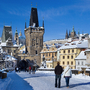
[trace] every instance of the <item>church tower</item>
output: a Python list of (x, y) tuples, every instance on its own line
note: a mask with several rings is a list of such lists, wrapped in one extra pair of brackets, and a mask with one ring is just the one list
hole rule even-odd
[(39, 65), (40, 67), (41, 62), (40, 53), (43, 48), (43, 41), (44, 27), (43, 28), (44, 24), (42, 27), (39, 27), (38, 17), (37, 8), (31, 8), (31, 12), (30, 19), (29, 27), (27, 28), (25, 28), (26, 43), (26, 49), (29, 56), (28, 59), (32, 60), (36, 60), (37, 65)]
[(73, 29), (71, 33), (71, 38), (74, 39), (76, 35), (76, 33), (74, 29), (74, 27), (73, 25)]
[(68, 33), (68, 31), (66, 29), (66, 34), (65, 39), (68, 39), (69, 38)]
[(17, 45), (19, 45), (18, 34), (17, 29), (16, 28), (14, 39)]

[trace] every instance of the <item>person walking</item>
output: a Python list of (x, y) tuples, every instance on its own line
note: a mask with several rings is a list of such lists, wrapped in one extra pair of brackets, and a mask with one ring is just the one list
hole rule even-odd
[(66, 83), (66, 87), (69, 88), (69, 81), (72, 76), (72, 72), (70, 66), (68, 64), (64, 71), (62, 77), (65, 78)]
[(31, 66), (29, 66), (29, 74), (31, 74)]
[(59, 62), (57, 62), (57, 66), (56, 66), (54, 71), (55, 73), (55, 87), (56, 87), (60, 88), (61, 80), (61, 75), (63, 71), (62, 65), (61, 67)]

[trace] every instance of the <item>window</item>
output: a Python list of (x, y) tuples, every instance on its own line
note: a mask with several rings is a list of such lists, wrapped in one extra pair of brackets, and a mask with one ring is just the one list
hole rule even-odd
[(37, 51), (36, 49), (36, 53), (37, 55)]
[(52, 65), (49, 66), (52, 67)]
[(8, 53), (12, 52), (10, 51), (12, 50), (8, 49)]
[(67, 56), (67, 59), (69, 59), (69, 56)]
[(82, 64), (83, 66), (83, 61)]
[(71, 56), (71, 59), (73, 59), (73, 56)]
[(65, 64), (64, 60), (63, 62), (63, 66)]
[(62, 52), (65, 53), (65, 50)]
[(78, 61), (78, 66), (80, 64)]
[(63, 56), (63, 59), (65, 59), (65, 56)]
[(16, 53), (16, 50), (14, 50), (14, 53)]
[(74, 50), (72, 50), (72, 53), (74, 53)]
[(68, 53), (70, 53), (70, 50), (68, 50)]
[(48, 53), (46, 53), (46, 56), (48, 56)]
[(50, 57), (50, 52), (49, 55)]
[(55, 55), (56, 57), (56, 52)]
[(71, 61), (71, 65), (73, 65), (73, 61)]
[(68, 60), (67, 65), (69, 65), (69, 61)]

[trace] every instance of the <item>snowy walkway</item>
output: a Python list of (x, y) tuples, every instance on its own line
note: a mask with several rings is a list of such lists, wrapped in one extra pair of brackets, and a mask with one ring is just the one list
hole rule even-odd
[[(60, 88), (55, 88), (54, 85), (55, 79), (54, 81), (55, 77), (53, 72), (46, 72), (48, 71), (44, 72), (46, 71), (42, 72), (44, 71), (40, 72), (42, 71), (37, 71), (36, 74), (28, 74), (28, 72), (23, 72), (17, 73), (17, 74), (30, 84), (33, 88), (35, 90), (66, 90), (68, 89), (64, 86), (66, 85), (65, 82), (64, 78), (61, 79), (61, 88), (59, 89)], [(82, 80), (82, 76), (81, 79), (79, 79), (75, 78), (75, 76), (71, 79), (70, 80), (70, 86), (69, 90), (81, 90), (79, 89), (84, 90), (90, 90), (90, 77), (89, 80), (83, 79)]]
[(8, 77), (12, 80), (11, 81), (8, 86), (6, 90), (33, 90), (33, 88), (24, 80), (20, 77), (14, 72), (10, 73), (8, 73)]

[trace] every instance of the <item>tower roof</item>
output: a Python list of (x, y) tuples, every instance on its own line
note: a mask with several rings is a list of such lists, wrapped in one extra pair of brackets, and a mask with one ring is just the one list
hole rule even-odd
[(22, 33), (20, 29), (19, 37), (22, 36)]
[(72, 32), (74, 32), (74, 25), (73, 28)]
[(30, 22), (29, 26), (33, 26), (38, 27), (39, 26), (38, 21), (38, 17), (37, 8), (31, 8), (31, 13), (30, 18)]
[(17, 29), (16, 27), (15, 35), (16, 34), (18, 34)]

